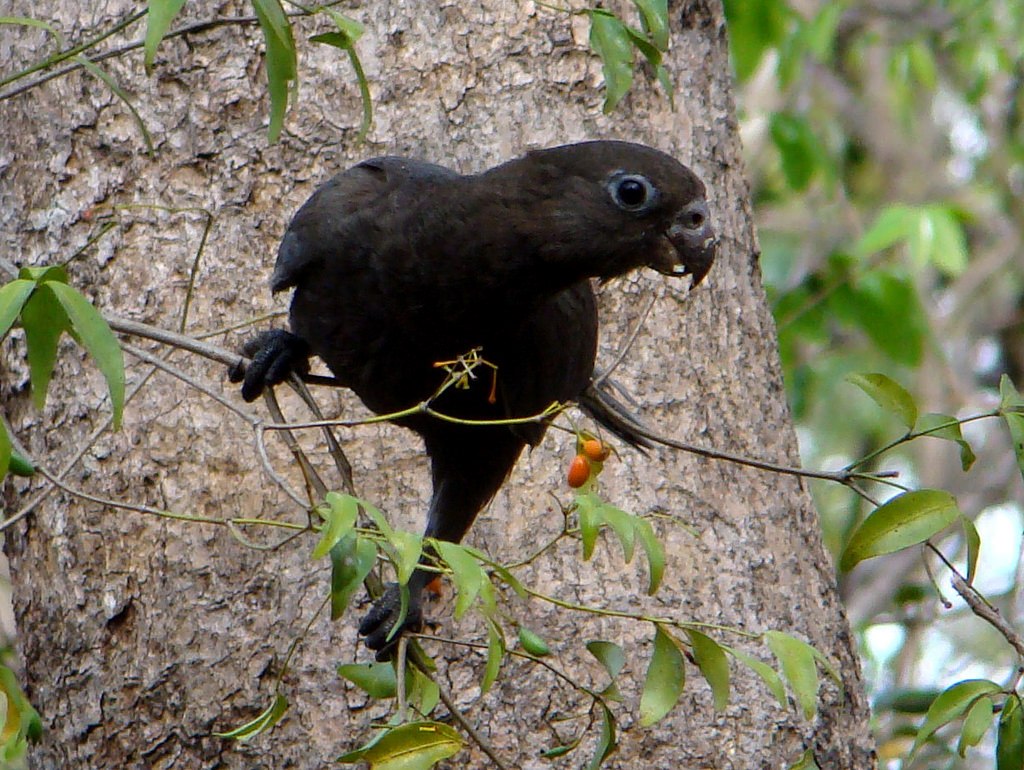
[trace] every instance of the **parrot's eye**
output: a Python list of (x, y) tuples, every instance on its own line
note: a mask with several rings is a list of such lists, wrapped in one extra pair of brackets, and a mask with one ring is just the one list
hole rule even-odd
[(619, 173), (612, 176), (608, 184), (608, 189), (613, 201), (619, 208), (632, 213), (643, 213), (653, 206), (657, 198), (657, 191), (648, 179), (641, 175)]

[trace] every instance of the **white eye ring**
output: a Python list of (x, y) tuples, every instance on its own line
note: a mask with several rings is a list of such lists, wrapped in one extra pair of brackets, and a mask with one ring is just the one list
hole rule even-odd
[(609, 179), (607, 186), (608, 191), (615, 205), (625, 211), (632, 213), (641, 213), (651, 208), (657, 200), (658, 192), (648, 179), (643, 175), (618, 172)]

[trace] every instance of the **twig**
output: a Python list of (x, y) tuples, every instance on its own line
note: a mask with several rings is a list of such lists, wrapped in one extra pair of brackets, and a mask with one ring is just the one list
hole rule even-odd
[[(1, 79), (0, 80), (0, 87), (40, 70), (74, 57), (129, 26), (146, 15), (147, 10), (141, 10), (127, 17), (93, 39), (47, 57), (23, 70)], [(0, 99), (6, 98), (25, 89), (16, 89), (0, 96)], [(77, 69), (83, 65), (79, 64), (70, 69)], [(139, 46), (143, 45), (145, 41), (140, 41)]]
[[(112, 416), (106, 419), (81, 445), (58, 473), (57, 477), (63, 479), (109, 428), (113, 420)], [(0, 532), (5, 531), (33, 511), (51, 495), (56, 486), (48, 486), (33, 498), (15, 514), (0, 523)], [(141, 390), (157, 370), (154, 366), (127, 392), (124, 403), (129, 403)], [(14, 436), (13, 431), (9, 431), (9, 435)], [(27, 451), (24, 456), (29, 457)]]
[[(241, 25), (257, 23), (258, 19), (255, 15), (244, 17), (227, 17), (220, 19), (213, 19), (190, 23), (169, 32), (165, 35), (165, 39), (193, 33), (201, 32), (221, 26), (236, 24)], [(22, 84), (0, 94), (0, 101), (16, 96), (81, 68), (82, 64), (78, 62), (47, 73), (31, 81)], [(66, 60), (89, 48), (100, 40), (95, 40), (87, 44), (83, 44), (68, 51), (58, 59), (51, 61), (46, 60), (0, 82), (0, 87), (38, 70)], [(89, 60), (95, 63), (120, 56), (143, 47), (145, 40), (141, 38), (124, 45), (104, 52), (90, 55)], [(107, 37), (127, 25), (121, 24), (103, 35)], [(128, 21), (134, 21), (146, 12), (142, 12)]]
[(398, 641), (396, 653), (396, 715), (401, 722), (407, 721), (407, 684), (405, 674), (409, 640), (408, 636), (402, 634)]
[(255, 432), (256, 445), (258, 454), (267, 474), (298, 507), (308, 510), (308, 504), (289, 484), (276, 470), (270, 460), (265, 441), (265, 431), (263, 425), (258, 425)]
[[(96, 496), (73, 487), (62, 481), (57, 475), (47, 471), (44, 467), (37, 465), (36, 470), (42, 477), (58, 488), (74, 497), (108, 507), (132, 511), (171, 519), (214, 524), (222, 526), (226, 524), (225, 520), (179, 513), (167, 510), (154, 508), (146, 505), (120, 502)], [(9, 522), (4, 522), (5, 526)]]
[[(326, 497), (328, 489), (291, 432), (285, 431), (280, 434), (282, 438), (298, 464), (307, 482), (308, 487), (312, 487), (310, 498), (311, 504), (318, 500), (322, 500)], [(264, 401), (273, 418), (280, 422), (285, 419), (272, 389), (264, 389)]]
[(510, 770), (509, 766), (502, 761), (491, 744), (482, 736), (462, 713), (443, 687), (433, 678), (429, 672), (421, 672), (437, 684), (439, 697), (444, 704), (452, 718), (456, 720), (462, 728), (500, 770)]
[(105, 318), (112, 329), (123, 334), (141, 337), (186, 350), (211, 360), (230, 367), (246, 360), (242, 355), (209, 343), (200, 341), (192, 337), (143, 323), (107, 314)]
[(944, 564), (950, 571), (952, 575), (952, 586), (976, 616), (980, 617), (994, 627), (1007, 641), (1014, 649), (1020, 658), (1024, 659), (1024, 638), (1012, 627), (995, 607), (969, 583), (939, 549), (929, 542), (924, 543)]
[[(351, 465), (340, 444), (330, 426), (323, 426), (323, 433), (328, 446), (328, 450), (341, 477), (342, 483), (346, 491), (350, 494), (355, 495), (355, 488)], [(299, 396), (317, 419), (323, 420), (324, 416), (317, 403), (303, 381), (298, 376), (294, 375), (287, 382)]]
[(971, 586), (967, 582), (959, 573), (954, 571), (952, 582), (952, 586), (970, 608), (974, 614), (986, 621), (996, 629), (1016, 651), (1019, 657), (1024, 658), (1024, 638), (1012, 628), (999, 611)]
[(615, 358), (609, 366), (597, 376), (593, 377), (592, 382), (595, 387), (600, 387), (623, 361), (637, 338), (644, 325), (649, 314), (657, 300), (657, 296), (652, 296), (643, 310), (633, 328), (620, 348)]
[(661, 435), (636, 422), (630, 428), (640, 435), (656, 443), (710, 459), (716, 459), (775, 473), (831, 481), (848, 486), (855, 479), (874, 481), (898, 476), (897, 471), (884, 471), (876, 473), (861, 473), (846, 469), (835, 471), (822, 471), (808, 470), (755, 459), (692, 444)]
[(196, 379), (182, 370), (144, 350), (126, 342), (122, 342), (120, 347), (131, 355), (178, 379), (193, 388), (206, 395), (254, 428), (259, 424), (259, 420), (238, 408), (221, 394)]

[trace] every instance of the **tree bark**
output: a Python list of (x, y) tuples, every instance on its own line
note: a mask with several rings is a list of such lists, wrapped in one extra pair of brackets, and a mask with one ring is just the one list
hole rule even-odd
[[(301, 82), (280, 144), (266, 144), (267, 101), (260, 32), (254, 24), (218, 27), (164, 41), (152, 77), (143, 72), (141, 50), (101, 63), (129, 93), (157, 146), (149, 158), (128, 109), (102, 82), (78, 70), (3, 102), (0, 118), (4, 253), (21, 264), (60, 263), (84, 248), (108, 213), (117, 225), (70, 263), (72, 279), (105, 312), (175, 329), (190, 293), (187, 334), (220, 329), (286, 305), (266, 288), (276, 246), (291, 213), (329, 175), (366, 156), (403, 153), (474, 172), (533, 148), (592, 138), (619, 138), (646, 143), (673, 153), (705, 179), (722, 248), (708, 280), (691, 296), (660, 275), (639, 274), (603, 288), (601, 362), (609, 364), (651, 297), (654, 309), (616, 373), (660, 432), (692, 442), (792, 465), (799, 459), (781, 380), (774, 327), (764, 297), (733, 106), (721, 3), (671, 3), (675, 112), (646, 71), (614, 114), (602, 115), (601, 64), (586, 46), (587, 22), (528, 2), (416, 2), (353, 4), (345, 11), (368, 26), (358, 46), (371, 86), (376, 121), (366, 143), (356, 141), (361, 102), (350, 65), (336, 50), (305, 43), (327, 20), (297, 20)], [(328, 567), (309, 558), (314, 538), (307, 534), (268, 551), (248, 547), (285, 540), (282, 534), (247, 528), (244, 542), (224, 527), (116, 509), (57, 492), (6, 532), (26, 687), (48, 730), (31, 757), (35, 768), (313, 768), (365, 741), (387, 710), (335, 676), (336, 665), (368, 657), (355, 643), (355, 607), (338, 623), (317, 617), (282, 683), (292, 708), (275, 730), (245, 745), (213, 736), (248, 720), (269, 703), (282, 659), (327, 595)], [(718, 714), (695, 667), (678, 708), (653, 728), (640, 728), (635, 709), (654, 636), (652, 625), (572, 612), (513, 597), (508, 614), (549, 640), (556, 664), (588, 686), (603, 688), (606, 676), (584, 649), (586, 639), (608, 639), (626, 648), (618, 750), (605, 767), (784, 768), (812, 748), (821, 768), (862, 770), (875, 764), (858, 661), (809, 496), (797, 479), (663, 449), (644, 455), (623, 449), (602, 474), (602, 496), (629, 511), (659, 514), (655, 526), (670, 555), (665, 584), (654, 599), (644, 597), (645, 572), (608, 539), (585, 564), (574, 540), (516, 574), (535, 589), (576, 603), (761, 631), (778, 629), (808, 640), (828, 657), (843, 676), (844, 691), (826, 683), (814, 721), (779, 706), (751, 671), (733, 666), (731, 705)], [(159, 372), (130, 400), (120, 432), (105, 432), (66, 476), (66, 484), (98, 496), (217, 519), (244, 516), (307, 521), (262, 471), (250, 427), (210, 398)], [(587, 720), (565, 721), (590, 703), (540, 666), (508, 658), (497, 686), (480, 696), (484, 656), (463, 646), (427, 643), (442, 667), (438, 679), (511, 768), (585, 767), (600, 732), (595, 724), (577, 751), (552, 762), (538, 753), (577, 737)], [(65, 342), (44, 414), (29, 406), (23, 339), (17, 332), (4, 346), (3, 407), (32, 456), (53, 473), (110, 415), (103, 380), (77, 347)], [(550, 493), (566, 501), (563, 472), (573, 452), (571, 436), (555, 431), (526, 457), (468, 539), (506, 563), (522, 559), (560, 531), (563, 519)], [(398, 428), (371, 425), (341, 432), (360, 492), (406, 529), (420, 529), (430, 486), (419, 442)], [(55, 23), (75, 43), (135, 12), (137, 3), (52, 1), (4, 4), (3, 15), (29, 15)], [(1, 71), (15, 72), (54, 50), (42, 30), (3, 26)], [(245, 407), (220, 366), (177, 351), (171, 360), (254, 416), (266, 417), (264, 406)], [(453, 622), (449, 601), (431, 608), (442, 636), (487, 641), (480, 624)], [(186, 19), (249, 15), (246, 3), (187, 4)], [(317, 392), (333, 414), (366, 414), (349, 393)], [(8, 516), (46, 484), (8, 484)], [(490, 766), (472, 741), (449, 767)], [(318, 433), (301, 439), (325, 473), (330, 467)], [(766, 647), (716, 632), (715, 637), (769, 660)], [(106, 43), (114, 48), (145, 34), (141, 21)], [(129, 392), (150, 369), (128, 356)], [(248, 329), (212, 338), (235, 349)], [(200, 253), (206, 216), (189, 206), (210, 211), (214, 223)]]

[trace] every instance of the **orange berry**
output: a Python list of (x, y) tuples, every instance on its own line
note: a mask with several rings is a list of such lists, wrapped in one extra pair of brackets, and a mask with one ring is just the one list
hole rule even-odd
[(570, 464), (567, 476), (567, 480), (570, 487), (575, 488), (579, 488), (588, 480), (591, 471), (589, 462), (586, 456), (581, 454), (576, 456)]
[(597, 439), (590, 439), (583, 442), (582, 447), (582, 452), (591, 460), (597, 462), (604, 462), (610, 454), (610, 447)]

